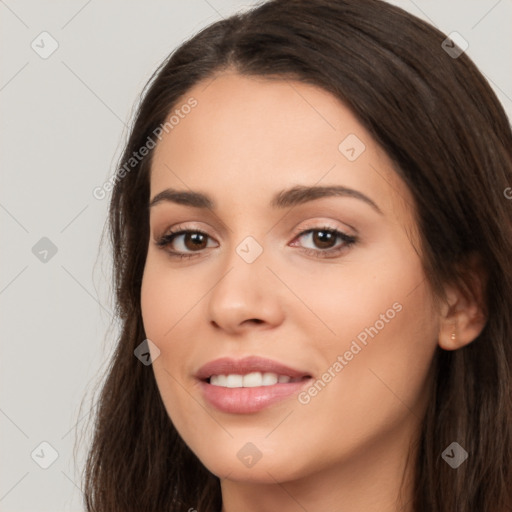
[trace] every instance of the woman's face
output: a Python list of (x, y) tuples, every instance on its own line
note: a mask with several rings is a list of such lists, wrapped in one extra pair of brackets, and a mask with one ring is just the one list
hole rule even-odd
[[(403, 462), (424, 410), (429, 368), (436, 345), (439, 323), (421, 264), (410, 193), (394, 171), (391, 162), (347, 108), (325, 90), (298, 82), (224, 74), (195, 86), (175, 108), (179, 111), (156, 147), (151, 170), (151, 199), (172, 188), (150, 207), (150, 237), (141, 293), (143, 321), (147, 337), (161, 352), (152, 365), (165, 408), (181, 437), (211, 472), (229, 480), (261, 482), (289, 481), (329, 471), (362, 470), (365, 461)], [(176, 235), (165, 247), (156, 243), (171, 230), (190, 232)], [(211, 203), (207, 207), (191, 194), (207, 195)]]

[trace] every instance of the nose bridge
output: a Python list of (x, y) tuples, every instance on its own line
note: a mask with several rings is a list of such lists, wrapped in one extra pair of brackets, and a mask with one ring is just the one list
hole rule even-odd
[(259, 273), (268, 272), (263, 263), (268, 260), (268, 223), (262, 217), (260, 212), (259, 221), (255, 222), (255, 218), (258, 214), (253, 206), (246, 204), (238, 204), (239, 208), (236, 213), (231, 213), (231, 218), (227, 220), (228, 237), (227, 244), (230, 254), (226, 256), (226, 264), (229, 268), (233, 266), (240, 269), (246, 267), (247, 272), (256, 267)]
[[(266, 267), (268, 260), (266, 251), (264, 247), (263, 235), (259, 235), (258, 240), (252, 235), (242, 235), (241, 241), (233, 243), (224, 263), (228, 273), (223, 280), (230, 282), (229, 289), (237, 294), (240, 294), (248, 300), (250, 295), (256, 298), (262, 298), (264, 294), (264, 288), (268, 286), (268, 277), (269, 271)], [(232, 287), (236, 286), (236, 290)], [(268, 289), (266, 294), (268, 297)]]
[[(251, 235), (247, 235), (241, 242), (239, 242), (235, 248), (235, 251), (241, 260), (243, 260), (247, 265), (251, 265), (260, 258), (264, 251), (264, 240), (258, 241), (255, 237)], [(263, 238), (261, 235), (259, 239)]]

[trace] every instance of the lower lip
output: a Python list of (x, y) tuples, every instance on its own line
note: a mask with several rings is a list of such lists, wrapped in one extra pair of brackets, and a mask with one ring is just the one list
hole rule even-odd
[(289, 397), (294, 394), (298, 394), (302, 388), (310, 383), (311, 377), (298, 382), (288, 383), (282, 383), (269, 386), (263, 386), (243, 388), (230, 388), (212, 385), (207, 382), (201, 381), (200, 385), (203, 395), (208, 403), (220, 411), (233, 414), (245, 414), (257, 412)]

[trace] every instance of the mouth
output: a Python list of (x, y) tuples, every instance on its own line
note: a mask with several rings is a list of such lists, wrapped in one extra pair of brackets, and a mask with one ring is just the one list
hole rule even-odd
[(289, 367), (272, 360), (252, 356), (237, 360), (226, 358), (218, 359), (206, 364), (197, 372), (196, 377), (200, 382), (200, 386), (205, 400), (209, 405), (222, 412), (233, 414), (243, 414), (254, 413), (288, 398), (292, 395), (297, 393), (311, 381), (313, 377), (310, 373)]

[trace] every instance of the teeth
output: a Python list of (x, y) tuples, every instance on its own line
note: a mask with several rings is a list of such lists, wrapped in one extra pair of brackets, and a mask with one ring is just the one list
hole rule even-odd
[[(217, 380), (217, 384), (216, 385), (227, 387), (227, 376), (225, 375), (218, 375), (220, 376), (215, 376)], [(213, 377), (212, 378), (213, 380)]]
[(281, 375), (271, 372), (254, 372), (244, 375), (233, 374), (225, 375), (212, 375), (210, 379), (210, 385), (232, 388), (270, 386), (279, 383), (295, 382), (302, 379), (293, 379), (289, 376)]
[(238, 388), (243, 386), (243, 377), (242, 375), (230, 374), (231, 375), (227, 375), (226, 383), (226, 387), (231, 388)]
[(264, 373), (262, 379), (262, 385), (265, 386), (277, 384), (278, 380), (278, 375), (274, 373)]
[(263, 384), (262, 380), (263, 382), (262, 374), (259, 372), (253, 372), (243, 376), (243, 387), (255, 387), (262, 386)]

